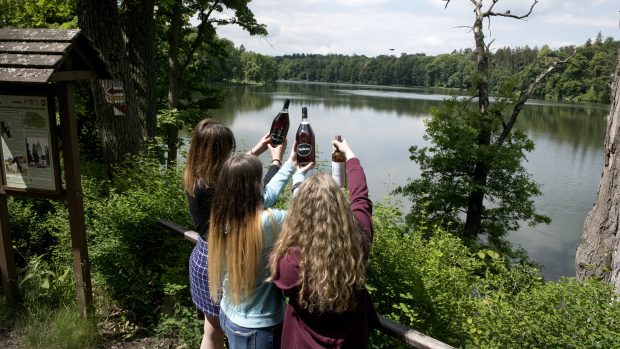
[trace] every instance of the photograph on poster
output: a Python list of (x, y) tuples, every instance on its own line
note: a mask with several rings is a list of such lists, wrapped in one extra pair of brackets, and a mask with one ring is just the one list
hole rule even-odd
[(12, 175), (16, 175), (27, 176), (28, 174), (27, 160), (25, 156), (18, 156), (14, 157), (5, 157), (4, 164), (5, 162), (5, 169), (8, 174)]
[(26, 147), (28, 163), (28, 166), (33, 167), (42, 168), (46, 168), (50, 166), (50, 150), (47, 138), (31, 137), (26, 137)]
[(7, 121), (1, 121), (0, 124), (1, 132), (1, 136), (6, 138), (8, 139), (12, 138), (12, 135), (10, 123)]

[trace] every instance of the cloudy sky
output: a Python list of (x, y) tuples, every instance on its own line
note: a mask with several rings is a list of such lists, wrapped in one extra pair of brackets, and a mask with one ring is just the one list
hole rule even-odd
[[(452, 0), (446, 9), (444, 0), (252, 0), (249, 5), (259, 22), (267, 25), (269, 33), (268, 37), (251, 37), (240, 29), (230, 26), (217, 29), (220, 36), (231, 40), (238, 46), (242, 43), (248, 50), (274, 56), (295, 53), (337, 54), (374, 56), (383, 54), (420, 53), (435, 55), (473, 46), (473, 34), (466, 27), (473, 25), (473, 6), (471, 0)], [(598, 32), (602, 32), (603, 36), (620, 40), (620, 0), (540, 0), (528, 20), (520, 20), (497, 17), (492, 19), (489, 33), (486, 23), (487, 41), (494, 40), (492, 48), (548, 45), (554, 48), (572, 44), (581, 45), (589, 38), (595, 38)], [(531, 0), (501, 0), (493, 10), (497, 12), (504, 12), (509, 9), (513, 15), (527, 13)], [(484, 0), (485, 7), (492, 1)]]

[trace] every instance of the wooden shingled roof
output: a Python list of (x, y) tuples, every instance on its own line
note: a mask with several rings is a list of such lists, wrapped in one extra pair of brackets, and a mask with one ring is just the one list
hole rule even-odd
[(78, 30), (0, 28), (0, 83), (42, 83), (96, 79), (111, 79), (111, 75), (100, 57), (98, 52), (93, 46), (91, 41)]

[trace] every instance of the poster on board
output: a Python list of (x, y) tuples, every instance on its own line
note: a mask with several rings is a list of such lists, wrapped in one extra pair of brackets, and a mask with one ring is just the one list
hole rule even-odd
[(4, 95), (0, 94), (0, 128), (1, 148), (4, 170), (3, 184), (12, 188), (47, 190), (56, 190), (55, 165), (52, 159), (52, 140), (51, 136), (48, 97), (44, 96), (32, 96)]

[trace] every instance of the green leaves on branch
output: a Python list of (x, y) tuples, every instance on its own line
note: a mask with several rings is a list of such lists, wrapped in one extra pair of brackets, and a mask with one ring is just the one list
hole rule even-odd
[[(429, 220), (431, 224), (443, 226), (459, 236), (462, 231), (470, 192), (477, 189), (485, 191), (485, 202), (482, 214), (482, 228), (478, 235), (485, 235), (489, 243), (497, 248), (504, 249), (507, 245), (503, 238), (507, 232), (517, 230), (522, 222), (532, 225), (550, 222), (549, 218), (536, 212), (532, 198), (541, 194), (539, 187), (533, 180), (522, 164), (525, 154), (533, 150), (534, 144), (523, 131), (514, 131), (501, 145), (493, 142), (503, 130), (504, 111), (511, 101), (511, 97), (498, 98), (486, 115), (481, 115), (477, 109), (477, 105), (468, 100), (454, 98), (431, 110), (431, 118), (426, 121), (426, 132), (424, 139), (432, 144), (425, 147), (410, 147), (410, 158), (420, 166), (420, 177), (397, 189), (396, 193), (407, 196), (413, 204), (407, 218), (411, 224), (418, 225), (424, 220)], [(473, 173), (476, 163), (483, 163), (489, 170), (485, 185), (473, 181)], [(479, 144), (479, 130), (483, 124), (491, 131), (491, 144)]]

